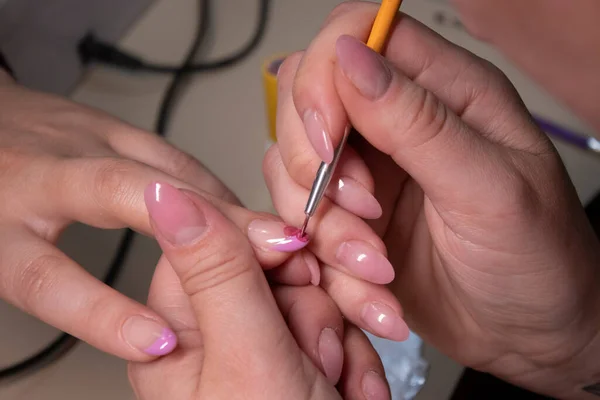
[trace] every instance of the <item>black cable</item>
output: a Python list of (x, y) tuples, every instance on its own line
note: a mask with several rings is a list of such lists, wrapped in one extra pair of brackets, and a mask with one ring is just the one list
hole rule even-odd
[[(147, 62), (133, 54), (127, 53), (110, 44), (100, 41), (92, 35), (88, 35), (81, 42), (79, 46), (79, 53), (84, 63), (95, 62), (135, 71), (145, 71), (159, 73), (176, 73), (181, 71), (181, 67)], [(258, 45), (264, 36), (268, 23), (268, 18), (270, 6), (270, 0), (260, 0), (259, 11), (259, 22), (255, 31), (248, 43), (237, 52), (221, 59), (194, 64), (187, 65), (182, 71), (186, 73), (202, 72), (216, 70), (228, 67), (235, 64), (253, 51)]]
[[(159, 109), (156, 125), (156, 133), (160, 136), (166, 136), (166, 131), (171, 110), (175, 103), (177, 92), (186, 76), (190, 73), (223, 68), (237, 63), (242, 60), (256, 48), (264, 36), (268, 22), (268, 11), (271, 0), (261, 0), (258, 27), (248, 44), (232, 55), (216, 61), (193, 65), (193, 60), (208, 32), (210, 12), (209, 0), (199, 0), (199, 10), (201, 14), (199, 20), (196, 36), (185, 60), (182, 65), (172, 71), (175, 75), (164, 96)], [(0, 381), (17, 378), (19, 376), (35, 372), (57, 361), (65, 355), (78, 343), (78, 339), (64, 332), (58, 338), (36, 354), (16, 364), (0, 370)], [(135, 236), (135, 231), (127, 229), (112, 260), (108, 271), (104, 278), (103, 282), (112, 287), (118, 278), (126, 260)], [(84, 63), (90, 59), (80, 45), (80, 54)]]
[(186, 74), (184, 70), (193, 64), (195, 56), (199, 50), (202, 43), (208, 35), (210, 18), (210, 2), (207, 0), (199, 0), (199, 7), (200, 12), (198, 30), (196, 33), (195, 39), (182, 64), (175, 72), (175, 74), (164, 95), (159, 107), (158, 116), (155, 126), (155, 130), (158, 135), (163, 137), (166, 136), (167, 128), (171, 111), (174, 107), (177, 93), (185, 82)]

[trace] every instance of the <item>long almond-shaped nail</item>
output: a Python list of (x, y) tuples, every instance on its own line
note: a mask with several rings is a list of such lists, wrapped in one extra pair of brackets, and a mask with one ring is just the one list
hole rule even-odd
[(177, 338), (174, 332), (167, 327), (162, 326), (156, 321), (139, 316), (133, 316), (128, 319), (123, 326), (122, 333), (125, 340), (128, 344), (149, 355), (156, 356), (163, 356), (173, 351), (177, 345)]
[(372, 371), (368, 371), (363, 375), (362, 382), (362, 390), (366, 400), (390, 400), (390, 395), (389, 386), (383, 378), (376, 372)]
[(334, 151), (331, 139), (323, 117), (317, 112), (313, 110), (307, 110), (303, 117), (303, 121), (307, 136), (313, 148), (319, 157), (326, 163), (330, 163), (333, 161)]
[(325, 375), (332, 385), (336, 385), (340, 378), (342, 372), (344, 351), (340, 340), (335, 331), (330, 328), (324, 328), (319, 337), (318, 349), (321, 362)]
[(355, 214), (360, 217), (367, 219), (376, 219), (382, 216), (382, 209), (376, 198), (361, 184), (352, 178), (346, 177), (337, 178), (337, 184), (334, 182), (330, 185), (327, 192), (327, 196), (337, 204), (343, 208)]
[(396, 341), (403, 341), (408, 339), (410, 331), (403, 319), (390, 307), (384, 304), (378, 303), (370, 303), (364, 305), (360, 314), (363, 321), (370, 329), (371, 333), (383, 338)]
[(345, 35), (340, 37), (336, 44), (336, 49), (338, 64), (344, 74), (362, 95), (371, 100), (375, 100), (385, 94), (389, 87), (392, 80), (392, 73), (386, 62), (385, 58), (380, 55), (355, 38), (350, 36)]
[(351, 273), (360, 278), (376, 284), (387, 284), (394, 280), (395, 274), (394, 268), (384, 255), (372, 246), (365, 242), (359, 241), (348, 241), (341, 244), (338, 249), (336, 255), (339, 262)]
[(320, 283), (321, 274), (319, 262), (312, 252), (305, 251), (303, 255), (304, 260), (310, 273), (311, 279), (311, 284), (317, 287)]
[(300, 230), (294, 227), (288, 226), (276, 221), (258, 220), (253, 220), (248, 227), (248, 236), (251, 242), (257, 247), (269, 250), (283, 252), (295, 252), (305, 247), (309, 242), (308, 235), (300, 236)]
[(174, 245), (184, 245), (192, 243), (199, 238), (206, 229), (206, 221), (203, 214), (192, 202), (190, 198), (174, 187), (165, 183), (153, 183), (146, 188), (144, 195), (146, 205), (151, 218), (154, 223), (154, 228), (170, 243)]

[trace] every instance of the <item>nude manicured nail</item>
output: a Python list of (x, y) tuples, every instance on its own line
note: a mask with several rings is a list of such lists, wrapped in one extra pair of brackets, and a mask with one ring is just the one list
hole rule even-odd
[(307, 136), (313, 148), (322, 161), (326, 163), (331, 163), (334, 156), (334, 149), (324, 120), (320, 114), (313, 110), (308, 110), (303, 117), (303, 121)]
[(364, 305), (361, 311), (361, 317), (364, 323), (369, 327), (371, 332), (376, 335), (390, 340), (399, 341), (403, 341), (409, 338), (409, 328), (401, 317), (389, 306), (379, 303), (371, 303)]
[(380, 55), (355, 38), (348, 36), (343, 36), (338, 39), (336, 49), (338, 64), (344, 74), (362, 95), (368, 99), (375, 100), (382, 96), (388, 89), (392, 80), (392, 74), (386, 63), (385, 58)]
[(295, 252), (305, 247), (309, 242), (308, 236), (300, 237), (300, 230), (294, 227), (288, 226), (276, 221), (258, 220), (253, 220), (248, 227), (248, 237), (253, 244), (257, 247), (269, 250), (283, 252)]
[(328, 190), (327, 196), (337, 204), (343, 208), (365, 219), (376, 219), (382, 216), (382, 209), (376, 198), (361, 184), (352, 178), (346, 177), (342, 177), (337, 179), (337, 184), (333, 181)]
[(343, 348), (340, 340), (335, 331), (330, 328), (325, 328), (321, 333), (319, 338), (318, 349), (321, 362), (323, 369), (328, 380), (334, 385), (338, 383), (341, 375), (343, 364)]
[(378, 284), (387, 284), (394, 280), (395, 274), (393, 267), (389, 261), (377, 249), (365, 242), (359, 241), (349, 241), (341, 244), (337, 251), (336, 256), (341, 265), (356, 276), (367, 281)]
[(170, 329), (161, 325), (156, 321), (139, 316), (129, 317), (123, 326), (122, 331), (124, 339), (128, 344), (149, 355), (156, 356), (163, 356), (173, 351), (177, 344), (177, 338), (174, 332)]
[(203, 214), (192, 202), (190, 198), (174, 187), (165, 183), (153, 183), (146, 188), (144, 195), (147, 208), (155, 227), (164, 238), (173, 245), (184, 245), (192, 243), (200, 237), (206, 230), (206, 221)]
[(312, 252), (305, 251), (303, 255), (304, 260), (307, 266), (310, 273), (311, 279), (311, 284), (317, 287), (320, 283), (321, 274), (319, 262)]
[(362, 390), (366, 400), (389, 400), (390, 396), (389, 387), (385, 380), (377, 373), (373, 371), (369, 371), (364, 374), (362, 380)]

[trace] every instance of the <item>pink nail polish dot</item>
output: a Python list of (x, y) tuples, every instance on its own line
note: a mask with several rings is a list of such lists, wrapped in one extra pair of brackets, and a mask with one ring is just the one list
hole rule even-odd
[(305, 242), (309, 242), (310, 240), (309, 235), (305, 233), (301, 235), (301, 230), (298, 228), (291, 226), (286, 226), (284, 229), (284, 234), (288, 237), (294, 237), (301, 241)]
[(286, 226), (283, 231), (284, 237), (280, 238), (273, 242), (273, 249), (277, 251), (286, 252), (294, 252), (306, 247), (310, 240), (309, 236), (305, 233), (306, 234), (300, 236), (301, 230), (295, 227), (290, 226)]

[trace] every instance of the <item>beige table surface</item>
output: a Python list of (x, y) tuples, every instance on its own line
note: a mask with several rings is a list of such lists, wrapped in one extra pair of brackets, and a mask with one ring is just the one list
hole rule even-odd
[[(270, 201), (261, 176), (261, 162), (265, 144), (266, 128), (260, 72), (261, 61), (273, 53), (304, 48), (317, 31), (326, 15), (340, 1), (334, 0), (274, 0), (273, 12), (266, 38), (258, 50), (242, 64), (225, 72), (203, 75), (191, 80), (173, 116), (169, 140), (195, 155), (221, 177), (240, 197), (247, 206), (254, 209), (271, 210)], [(81, 344), (59, 363), (30, 378), (0, 387), (0, 400), (133, 399), (127, 380), (126, 363)], [(105, 68), (96, 68), (88, 74), (72, 97), (76, 100), (103, 109), (133, 124), (149, 129), (153, 126), (156, 109), (168, 79), (162, 76), (130, 74)], [(158, 0), (122, 41), (123, 46), (156, 61), (175, 62), (181, 59), (194, 32), (196, 11), (194, 0)], [(0, 302), (0, 366), (16, 361), (42, 347), (55, 337), (56, 331)], [(585, 126), (554, 102), (493, 52), (471, 39), (456, 27), (437, 27), (449, 38), (490, 58), (502, 66), (517, 85), (528, 105), (537, 112), (557, 118), (571, 127), (586, 130)], [(256, 0), (218, 0), (213, 55), (228, 53), (246, 40), (254, 26)], [(100, 232), (76, 225), (66, 233), (61, 243), (62, 247), (97, 276), (102, 275), (118, 238), (117, 232)], [(117, 288), (138, 301), (144, 301), (154, 265), (159, 255), (157, 247), (149, 239), (137, 239)], [(597, 159), (565, 146), (558, 145), (582, 199), (586, 200), (599, 188), (600, 164)], [(419, 400), (439, 400), (447, 398), (461, 371), (458, 365), (428, 348), (425, 354), (432, 363), (429, 381), (419, 396)], [(449, 13), (443, 1), (407, 0), (403, 9), (433, 26), (432, 12), (439, 9)]]

